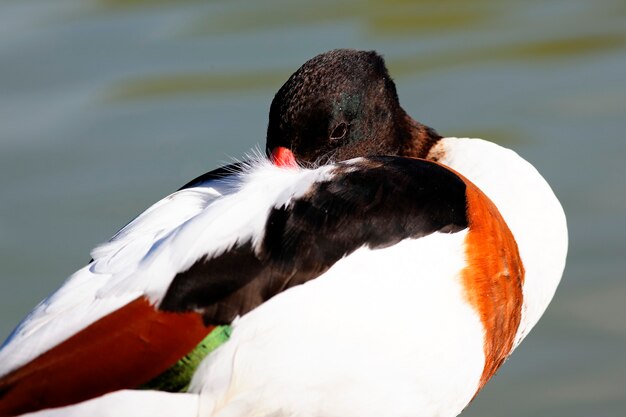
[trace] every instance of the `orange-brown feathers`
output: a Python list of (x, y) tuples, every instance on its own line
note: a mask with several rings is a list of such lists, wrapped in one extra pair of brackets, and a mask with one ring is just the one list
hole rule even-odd
[(485, 330), (484, 339), (485, 364), (479, 386), (480, 390), (510, 354), (521, 318), (523, 297), (522, 288), (524, 277), (524, 270), (515, 239), (495, 205), (472, 183), (466, 180), (467, 211), (469, 224), (469, 230), (466, 240), (466, 250), (467, 266), (462, 273), (462, 279), (468, 301), (477, 311)]
[(148, 381), (167, 369), (195, 347), (214, 327), (205, 326), (200, 315), (194, 312), (176, 313), (159, 311), (144, 298), (139, 298), (134, 301), (102, 318), (27, 364), (0, 379), (0, 416), (11, 416), (46, 408), (63, 406), (98, 396), (115, 390), (136, 387)]

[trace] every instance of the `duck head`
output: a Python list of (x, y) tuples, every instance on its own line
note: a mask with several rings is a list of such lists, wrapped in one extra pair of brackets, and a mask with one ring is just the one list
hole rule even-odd
[(435, 131), (411, 119), (400, 106), (395, 85), (389, 74), (382, 57), (373, 51), (338, 49), (318, 55), (301, 66), (278, 91), (271, 104), (267, 137), (267, 151), (269, 155), (290, 151), (298, 162), (312, 166), (370, 155), (395, 155), (417, 157), (425, 157), (434, 143), (442, 137)]

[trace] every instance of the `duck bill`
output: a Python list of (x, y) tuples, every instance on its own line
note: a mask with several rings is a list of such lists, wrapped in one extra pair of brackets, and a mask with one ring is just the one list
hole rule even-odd
[(294, 168), (298, 167), (295, 156), (292, 151), (284, 147), (278, 146), (271, 151), (271, 160), (276, 166), (290, 168)]

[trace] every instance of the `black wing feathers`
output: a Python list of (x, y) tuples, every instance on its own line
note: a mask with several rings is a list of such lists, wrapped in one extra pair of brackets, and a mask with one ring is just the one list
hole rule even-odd
[(218, 324), (229, 323), (238, 315), (242, 315), (283, 290), (318, 277), (341, 258), (364, 246), (376, 249), (391, 246), (407, 238), (419, 238), (435, 232), (457, 232), (467, 227), (465, 184), (456, 174), (436, 164), (422, 160), (396, 157), (370, 157), (357, 162), (338, 164), (331, 181), (315, 183), (303, 197), (292, 200), (288, 206), (274, 208), (268, 216), (263, 243), (256, 253), (250, 241), (215, 257), (200, 260), (188, 270), (176, 275), (160, 307), (166, 310), (176, 311), (201, 310), (207, 323)]
[(240, 172), (247, 162), (238, 162), (223, 166), (202, 175), (190, 181), (179, 189), (178, 191), (185, 189), (191, 188), (200, 184), (207, 181), (213, 180), (217, 180), (225, 178), (235, 173)]

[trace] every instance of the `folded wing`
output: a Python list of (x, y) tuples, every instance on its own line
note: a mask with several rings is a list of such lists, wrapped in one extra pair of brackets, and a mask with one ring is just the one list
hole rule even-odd
[(93, 261), (71, 277), (57, 292), (38, 306), (12, 334), (0, 354), (0, 415), (9, 415), (75, 403), (113, 390), (135, 387), (158, 375), (187, 353), (217, 325), (226, 324), (288, 288), (320, 276), (337, 261), (361, 247), (384, 248), (408, 238), (418, 238), (434, 232), (453, 232), (467, 228), (465, 183), (451, 171), (426, 161), (376, 156), (310, 170), (278, 168), (266, 162), (257, 163), (236, 174), (196, 181), (152, 206), (102, 246), (93, 251)]

